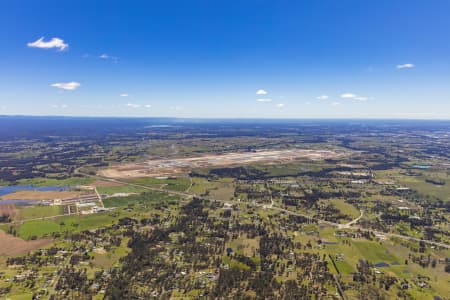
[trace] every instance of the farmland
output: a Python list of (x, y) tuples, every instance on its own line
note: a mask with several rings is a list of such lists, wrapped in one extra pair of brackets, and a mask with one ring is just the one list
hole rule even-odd
[[(51, 164), (51, 173), (44, 160), (37, 171), (33, 165), (10, 173), (2, 168), (3, 184), (12, 191), (3, 195), (0, 204), (2, 238), (9, 243), (0, 246), (0, 268), (5, 271), (0, 277), (0, 297), (30, 298), (34, 295), (43, 298), (64, 299), (68, 297), (101, 299), (158, 298), (213, 299), (225, 294), (238, 299), (293, 299), (297, 298), (366, 299), (386, 298), (419, 299), (445, 298), (450, 292), (448, 285), (450, 247), (449, 224), (449, 178), (448, 136), (439, 124), (424, 131), (403, 123), (387, 127), (370, 123), (362, 130), (357, 127), (293, 124), (247, 127), (233, 124), (228, 127), (190, 124), (174, 127), (142, 127), (97, 138), (90, 136), (80, 144), (56, 139), (59, 149), (72, 149), (74, 156), (66, 161), (73, 169), (64, 169), (63, 165)], [(27, 139), (21, 139), (16, 146), (25, 145)], [(45, 148), (44, 137), (39, 147)], [(11, 141), (3, 141), (4, 145), (11, 145)], [(13, 189), (22, 186), (28, 190)]]

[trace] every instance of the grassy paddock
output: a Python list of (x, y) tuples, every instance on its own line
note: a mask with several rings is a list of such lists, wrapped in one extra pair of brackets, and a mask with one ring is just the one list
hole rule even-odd
[(152, 187), (161, 188), (174, 191), (178, 191), (182, 192), (187, 190), (190, 185), (190, 180), (188, 177), (166, 178), (168, 179), (151, 178), (145, 177), (143, 178), (137, 178), (129, 180), (129, 182), (136, 184)]
[(176, 201), (180, 200), (180, 196), (174, 196), (166, 194), (167, 193), (159, 192), (148, 191), (139, 195), (134, 195), (126, 197), (117, 197), (105, 199), (103, 201), (105, 207), (120, 207), (138, 204), (143, 204), (160, 201)]
[[(113, 224), (121, 216), (113, 216), (112, 213), (100, 213), (86, 216), (70, 216), (60, 217), (49, 220), (35, 220), (26, 222), (21, 225), (18, 231), (18, 235), (22, 238), (27, 239), (34, 237), (41, 238), (39, 237), (51, 236), (52, 233), (63, 232), (76, 232), (103, 227)], [(123, 215), (123, 212), (119, 213)]]
[(97, 187), (97, 189), (98, 193), (103, 194), (112, 195), (116, 193), (142, 193), (146, 191), (147, 191), (147, 189), (139, 187), (131, 186), (127, 185), (123, 185), (121, 186), (101, 186)]
[(30, 219), (48, 217), (59, 215), (63, 213), (62, 210), (62, 206), (41, 206), (39, 205), (35, 206), (22, 208), (22, 219)]

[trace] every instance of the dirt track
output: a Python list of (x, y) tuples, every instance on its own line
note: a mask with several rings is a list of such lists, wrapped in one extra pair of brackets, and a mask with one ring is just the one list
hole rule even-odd
[(27, 253), (32, 250), (38, 249), (52, 242), (50, 239), (43, 239), (31, 241), (26, 241), (22, 239), (13, 236), (5, 233), (4, 231), (0, 230), (0, 255), (6, 255), (10, 256), (13, 255), (18, 255)]
[(277, 150), (237, 153), (232, 153), (220, 155), (209, 155), (198, 157), (187, 158), (167, 159), (151, 160), (141, 163), (130, 163), (120, 164), (104, 169), (100, 170), (98, 174), (105, 177), (114, 178), (153, 177), (158, 176), (164, 176), (190, 172), (193, 168), (202, 168), (248, 164), (262, 162), (287, 162), (299, 158), (303, 158), (313, 160), (320, 160), (325, 159), (338, 158), (346, 155), (347, 153), (328, 150), (310, 150), (294, 149), (292, 150)]

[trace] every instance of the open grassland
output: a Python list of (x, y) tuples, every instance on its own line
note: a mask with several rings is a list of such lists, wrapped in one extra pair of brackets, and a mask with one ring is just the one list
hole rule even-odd
[(116, 265), (117, 267), (119, 264), (119, 260), (127, 254), (128, 254), (130, 250), (127, 246), (129, 239), (125, 237), (122, 241), (119, 247), (115, 248), (111, 251), (108, 252), (101, 248), (96, 250), (92, 261), (94, 267), (106, 269), (106, 268), (110, 268)]
[[(439, 177), (432, 173), (424, 172), (424, 175), (420, 176), (402, 176), (399, 181), (403, 185), (419, 192), (420, 194), (427, 195), (438, 198), (444, 201), (450, 201), (450, 177), (448, 176), (443, 177)], [(441, 185), (434, 184), (426, 181), (432, 178), (439, 178), (445, 183)]]
[(25, 219), (31, 219), (48, 217), (55, 216), (63, 214), (62, 206), (45, 206), (35, 205), (37, 206), (25, 207), (22, 210), (22, 218)]
[(178, 177), (160, 178), (144, 177), (142, 178), (134, 178), (128, 180), (130, 183), (147, 186), (156, 188), (167, 189), (167, 190), (183, 192), (187, 190), (191, 186), (191, 182), (189, 177)]
[[(401, 169), (389, 169), (391, 170), (376, 171), (377, 179), (382, 180), (390, 180), (399, 185), (404, 186), (416, 191), (422, 195), (429, 196), (440, 199), (444, 201), (450, 201), (450, 176), (448, 171), (430, 169), (424, 170), (416, 170), (414, 175), (405, 173), (405, 170)], [(441, 181), (443, 184), (435, 184), (429, 181), (432, 180)]]
[(384, 246), (379, 243), (375, 242), (363, 241), (354, 241), (353, 244), (362, 256), (367, 260), (372, 263), (378, 263), (382, 262), (391, 263), (398, 262), (398, 258), (392, 255)]
[(132, 195), (125, 197), (118, 197), (108, 198), (103, 200), (105, 207), (120, 207), (137, 205), (139, 204), (144, 205), (156, 202), (163, 201), (169, 201), (167, 202), (177, 201), (181, 199), (179, 196), (169, 195), (165, 193), (161, 192), (148, 191), (138, 195)]
[(347, 203), (342, 199), (332, 199), (328, 201), (342, 213), (348, 215), (353, 219), (358, 217), (360, 214), (359, 210), (356, 208), (351, 204)]
[(195, 177), (192, 180), (193, 182), (189, 192), (194, 195), (200, 195), (207, 196), (212, 199), (216, 199), (223, 200), (227, 201), (233, 198), (234, 193), (235, 189), (235, 184), (232, 178), (222, 178), (215, 180), (210, 180), (205, 178)]
[(72, 232), (76, 232), (103, 227), (113, 224), (117, 219), (118, 216), (113, 215), (113, 213), (101, 213), (97, 214), (84, 216), (66, 216), (53, 219), (28, 221), (19, 226), (18, 234), (21, 238), (28, 239), (36, 237), (48, 237), (55, 233)]
[(119, 186), (103, 186), (97, 187), (97, 190), (99, 194), (113, 195), (113, 194), (122, 193), (141, 193), (147, 191), (145, 188), (138, 187), (127, 185), (121, 185)]

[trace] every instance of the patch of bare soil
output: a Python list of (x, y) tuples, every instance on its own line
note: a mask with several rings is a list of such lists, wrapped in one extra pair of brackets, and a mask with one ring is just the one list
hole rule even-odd
[(11, 193), (0, 197), (1, 200), (51, 200), (58, 199), (71, 198), (76, 197), (82, 194), (82, 192), (74, 191), (16, 191), (18, 192)]
[(11, 219), (15, 219), (15, 218), (18, 214), (19, 211), (18, 210), (15, 205), (16, 204), (1, 204), (0, 202), (0, 216), (10, 216)]
[(8, 234), (1, 230), (0, 231), (0, 255), (5, 255), (9, 256), (25, 254), (29, 252), (43, 247), (51, 243), (53, 241), (49, 239), (43, 239), (30, 241), (26, 241), (22, 239)]

